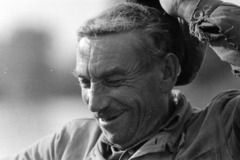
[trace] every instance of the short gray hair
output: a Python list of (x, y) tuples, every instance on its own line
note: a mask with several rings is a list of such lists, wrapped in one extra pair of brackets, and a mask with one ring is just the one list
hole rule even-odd
[(144, 6), (139, 4), (129, 2), (125, 2), (116, 5), (108, 9), (97, 16), (88, 20), (84, 25), (79, 28), (77, 32), (79, 41), (84, 37), (96, 38), (107, 35), (120, 33), (127, 32), (136, 32), (141, 34), (136, 34), (139, 41), (136, 42), (135, 49), (140, 52), (139, 56), (141, 60), (143, 60), (144, 64), (156, 64), (152, 62), (158, 62), (161, 57), (166, 53), (171, 52), (176, 53), (177, 49), (174, 44), (171, 28), (175, 28), (174, 26), (179, 24), (174, 22), (176, 21), (171, 21), (171, 17), (164, 12), (151, 7)]

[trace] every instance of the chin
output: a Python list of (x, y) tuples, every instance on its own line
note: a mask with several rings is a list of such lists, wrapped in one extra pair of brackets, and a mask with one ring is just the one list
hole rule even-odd
[(109, 142), (120, 148), (125, 148), (123, 147), (127, 145), (126, 143), (128, 142), (127, 137), (117, 133), (113, 134), (115, 133), (109, 133), (105, 131), (104, 130), (104, 135), (108, 141)]
[(126, 134), (125, 135), (116, 133), (117, 134), (104, 133), (105, 136), (108, 142), (109, 142), (118, 148), (123, 149), (131, 147), (134, 143), (133, 142), (133, 138), (132, 140), (130, 136), (129, 138), (130, 135), (128, 133)]

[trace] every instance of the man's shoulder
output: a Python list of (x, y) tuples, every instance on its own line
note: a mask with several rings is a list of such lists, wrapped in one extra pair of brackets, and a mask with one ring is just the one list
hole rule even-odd
[(223, 124), (224, 127), (233, 121), (233, 115), (236, 108), (240, 109), (240, 90), (228, 90), (220, 93), (212, 99), (205, 109), (195, 111), (192, 117), (192, 120), (190, 124), (195, 124), (194, 122), (202, 123), (206, 123), (207, 126), (212, 126), (209, 124), (212, 124), (214, 126), (222, 124)]
[(237, 106), (233, 105), (235, 104), (239, 101), (240, 97), (240, 90), (235, 89), (233, 90), (229, 90), (222, 92), (219, 94), (214, 98), (212, 100), (209, 105), (210, 106), (212, 106), (219, 109), (221, 111), (230, 109)]
[(85, 132), (89, 132), (89, 131), (98, 129), (99, 127), (95, 119), (91, 118), (81, 118), (72, 120), (71, 121), (64, 125), (63, 129), (65, 132), (72, 133), (78, 132), (80, 131)]
[(65, 127), (68, 127), (79, 126), (79, 127), (87, 125), (92, 125), (96, 124), (97, 126), (96, 120), (93, 118), (77, 118), (79, 119), (74, 119), (70, 121), (66, 124), (65, 123)]
[(224, 99), (222, 98), (227, 99), (225, 98), (229, 99), (230, 97), (230, 99), (237, 96), (240, 96), (240, 90), (238, 89), (232, 89), (224, 91), (219, 94), (214, 98), (213, 97), (213, 101), (215, 100)]
[[(186, 149), (184, 154), (188, 155), (192, 152), (193, 155), (198, 153), (199, 155), (203, 155), (211, 153), (212, 155), (216, 155), (221, 154), (221, 156), (229, 156), (224, 152), (219, 153), (219, 150), (224, 150), (228, 149), (226, 144), (230, 144), (232, 129), (234, 123), (240, 121), (240, 116), (236, 116), (239, 112), (238, 111), (240, 108), (240, 90), (229, 90), (220, 93), (214, 98), (212, 100), (206, 108), (200, 111), (198, 111), (194, 114), (185, 126), (187, 127), (186, 132), (186, 142), (185, 147)], [(227, 159), (226, 157), (222, 159)]]
[(76, 119), (71, 121), (64, 126), (61, 131), (56, 134), (53, 139), (55, 146), (59, 153), (65, 153), (63, 152), (69, 153), (65, 156), (69, 157), (65, 159), (67, 159), (73, 156), (80, 157), (82, 157), (78, 159), (83, 159), (83, 158), (87, 152), (88, 153), (93, 146), (95, 145), (99, 138), (102, 132), (97, 123), (94, 119), (88, 118), (86, 118), (82, 119)]
[(236, 122), (240, 121), (240, 117), (235, 115), (240, 112), (240, 90), (238, 90), (234, 89), (236, 90), (229, 90), (222, 92), (219, 94), (214, 98), (212, 100), (208, 106), (205, 110), (209, 118), (209, 115), (211, 118), (209, 119), (216, 119), (216, 122), (220, 125), (225, 129), (225, 132), (230, 132), (232, 127), (232, 124)]

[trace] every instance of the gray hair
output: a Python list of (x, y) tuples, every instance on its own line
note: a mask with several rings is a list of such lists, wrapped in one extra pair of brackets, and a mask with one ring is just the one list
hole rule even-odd
[(175, 53), (177, 51), (176, 44), (174, 46), (173, 35), (171, 29), (179, 23), (172, 22), (170, 17), (165, 13), (153, 8), (134, 3), (126, 2), (125, 3), (121, 3), (114, 6), (101, 13), (101, 14), (93, 18), (88, 20), (84, 25), (79, 28), (77, 32), (79, 41), (84, 37), (97, 38), (108, 35), (126, 32), (135, 32), (141, 34), (136, 34), (138, 40), (134, 46), (136, 50), (140, 53), (140, 59), (143, 60), (144, 64), (156, 64), (152, 62), (158, 62), (165, 53), (171, 52)]

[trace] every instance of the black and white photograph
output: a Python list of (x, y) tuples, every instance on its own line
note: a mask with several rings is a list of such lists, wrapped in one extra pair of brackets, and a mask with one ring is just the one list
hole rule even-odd
[(201, 160), (240, 160), (240, 0), (234, 0), (68, 0), (2, 0), (0, 4), (0, 160)]

